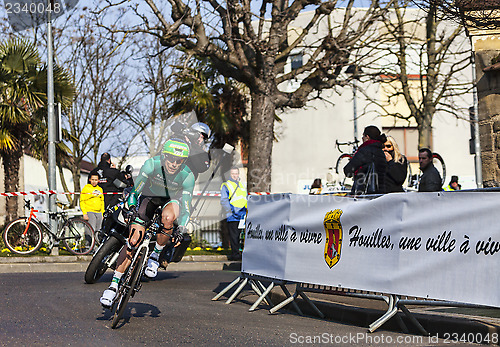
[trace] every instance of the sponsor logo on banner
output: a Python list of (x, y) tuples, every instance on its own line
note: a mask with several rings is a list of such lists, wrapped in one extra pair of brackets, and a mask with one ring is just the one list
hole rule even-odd
[(326, 235), (326, 241), (324, 255), (325, 260), (328, 266), (331, 268), (339, 261), (341, 255), (342, 237), (342, 226), (340, 220), (343, 210), (337, 209), (327, 213), (324, 218), (323, 224), (325, 229)]

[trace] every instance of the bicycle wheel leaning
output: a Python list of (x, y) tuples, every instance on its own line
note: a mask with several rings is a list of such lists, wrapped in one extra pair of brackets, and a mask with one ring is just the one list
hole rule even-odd
[(95, 237), (94, 232), (91, 226), (85, 220), (74, 218), (67, 221), (63, 226), (63, 243), (66, 249), (71, 253), (75, 255), (84, 255), (89, 254), (92, 250), (95, 244)]
[(350, 190), (353, 184), (353, 179), (345, 176), (343, 169), (351, 159), (352, 155), (347, 153), (343, 153), (337, 160), (335, 168), (335, 171), (337, 175), (337, 182), (340, 187), (344, 190)]
[(41, 247), (43, 239), (41, 227), (34, 221), (26, 217), (22, 217), (10, 222), (5, 229), (3, 233), (3, 240), (6, 246), (11, 252), (19, 254), (30, 254), (36, 252)]
[(130, 298), (134, 294), (136, 286), (139, 280), (142, 273), (142, 268), (144, 264), (146, 255), (146, 248), (141, 248), (140, 253), (135, 259), (135, 260), (130, 266), (125, 276), (125, 279), (119, 289), (117, 297), (116, 310), (114, 314), (111, 326), (112, 329), (117, 328), (116, 327), (124, 312), (128, 302)]
[(93, 284), (105, 273), (109, 266), (109, 261), (122, 247), (123, 243), (114, 236), (110, 236), (99, 249), (90, 262), (85, 274), (85, 282), (89, 284)]
[(444, 184), (446, 180), (446, 167), (443, 158), (437, 153), (433, 153), (433, 163), (435, 167), (438, 171), (441, 176), (442, 180), (441, 185), (445, 185)]

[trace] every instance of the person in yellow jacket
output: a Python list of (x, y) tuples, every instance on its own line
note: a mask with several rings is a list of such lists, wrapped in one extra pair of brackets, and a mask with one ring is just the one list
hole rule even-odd
[(232, 167), (230, 171), (230, 178), (221, 185), (221, 203), (223, 211), (226, 217), (228, 227), (230, 244), (231, 246), (231, 255), (229, 256), (229, 260), (241, 260), (241, 254), (239, 250), (239, 239), (240, 233), (238, 227), (239, 221), (245, 217), (247, 208), (247, 193), (246, 189), (240, 181), (239, 176), (239, 169), (236, 167)]
[(99, 175), (91, 175), (89, 181), (90, 183), (86, 184), (83, 188), (81, 192), (80, 199), (80, 206), (83, 213), (83, 219), (87, 220), (96, 233), (99, 229), (100, 230), (102, 222), (104, 209), (104, 200), (103, 189), (98, 185), (99, 181)]

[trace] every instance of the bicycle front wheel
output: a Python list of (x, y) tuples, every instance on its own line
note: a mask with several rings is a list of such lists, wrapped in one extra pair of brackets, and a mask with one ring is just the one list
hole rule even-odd
[(124, 312), (128, 302), (130, 298), (134, 293), (136, 291), (136, 287), (139, 282), (141, 274), (142, 267), (146, 256), (146, 248), (142, 248), (139, 255), (136, 259), (130, 266), (126, 276), (125, 280), (122, 285), (123, 286), (119, 292), (120, 294), (111, 326), (112, 329), (117, 328), (116, 327)]
[(63, 226), (62, 238), (65, 248), (71, 253), (75, 255), (84, 255), (89, 254), (92, 250), (95, 244), (95, 237), (94, 232), (91, 226), (85, 220), (74, 218), (67, 221)]
[(353, 178), (348, 178), (344, 173), (344, 168), (351, 159), (352, 155), (347, 153), (343, 153), (338, 159), (336, 164), (335, 169), (337, 176), (337, 185), (341, 187), (342, 190), (349, 190), (352, 188), (353, 182)]
[(43, 238), (40, 226), (31, 219), (28, 223), (28, 218), (24, 217), (15, 220), (9, 223), (3, 233), (3, 239), (6, 246), (11, 252), (19, 254), (30, 254), (36, 252), (41, 247)]
[(441, 184), (443, 186), (446, 180), (446, 167), (443, 158), (437, 153), (433, 153), (433, 164), (438, 171), (441, 176), (442, 181)]

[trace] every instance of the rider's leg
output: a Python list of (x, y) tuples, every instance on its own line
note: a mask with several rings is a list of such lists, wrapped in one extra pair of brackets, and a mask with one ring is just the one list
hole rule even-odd
[(179, 214), (179, 206), (175, 201), (171, 201), (163, 208), (162, 213), (162, 224), (164, 229), (163, 231), (169, 234), (168, 236), (162, 233), (157, 233), (157, 240), (153, 251), (148, 260), (148, 265), (145, 271), (145, 275), (151, 278), (156, 277), (159, 264), (159, 256), (161, 252), (165, 246), (170, 240), (170, 236), (172, 234), (174, 221), (175, 221)]
[[(117, 266), (112, 279), (110, 286), (104, 291), (102, 296), (100, 300), (101, 304), (106, 307), (110, 307), (116, 295), (118, 287), (119, 282), (123, 274), (127, 268), (130, 264), (132, 259), (132, 253), (129, 247), (123, 247), (117, 260)], [(132, 224), (130, 229), (128, 245), (132, 247), (136, 247), (142, 240), (144, 233), (145, 229), (142, 225), (136, 224)]]

